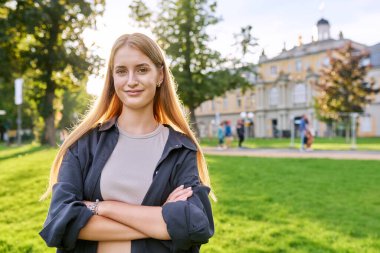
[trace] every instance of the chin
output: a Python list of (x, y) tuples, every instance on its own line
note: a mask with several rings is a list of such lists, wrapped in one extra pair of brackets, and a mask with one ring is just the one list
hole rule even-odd
[(148, 108), (152, 108), (152, 112), (153, 110), (153, 102), (149, 103), (123, 103), (123, 105), (126, 109), (135, 110), (140, 110)]

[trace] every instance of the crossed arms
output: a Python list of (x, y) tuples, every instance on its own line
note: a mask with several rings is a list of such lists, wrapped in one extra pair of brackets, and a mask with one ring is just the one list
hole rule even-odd
[[(171, 240), (169, 233), (168, 235), (167, 227), (162, 215), (162, 207), (152, 206), (145, 206), (133, 205), (126, 203), (115, 201), (103, 201), (98, 204), (97, 213), (99, 214), (91, 217), (88, 222), (79, 232), (78, 239), (98, 241), (121, 241), (134, 240), (148, 238), (153, 238), (161, 240)], [(191, 187), (185, 188), (181, 185), (170, 194), (165, 204), (170, 202), (185, 201), (192, 195)], [(94, 202), (84, 201), (87, 207), (88, 207)]]

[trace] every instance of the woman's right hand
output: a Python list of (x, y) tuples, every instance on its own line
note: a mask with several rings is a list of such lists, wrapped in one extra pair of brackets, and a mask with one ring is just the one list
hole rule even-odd
[(184, 188), (184, 185), (180, 185), (182, 186), (177, 187), (169, 196), (165, 203), (164, 204), (171, 202), (181, 201), (185, 201), (190, 197), (192, 196), (193, 192), (191, 187)]

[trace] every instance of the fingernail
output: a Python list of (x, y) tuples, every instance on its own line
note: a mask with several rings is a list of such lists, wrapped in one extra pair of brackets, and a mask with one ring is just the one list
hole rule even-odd
[(183, 189), (184, 187), (184, 185), (180, 185), (180, 188)]
[(190, 189), (191, 191), (192, 187), (191, 186), (186, 188), (189, 190)]

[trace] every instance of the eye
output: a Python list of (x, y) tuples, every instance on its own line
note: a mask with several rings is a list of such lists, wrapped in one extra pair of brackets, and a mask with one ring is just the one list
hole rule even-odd
[(146, 67), (142, 67), (138, 68), (137, 72), (140, 73), (144, 73), (148, 72), (148, 68)]
[(123, 74), (127, 72), (125, 69), (118, 69), (114, 72), (117, 74)]

